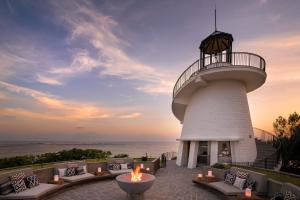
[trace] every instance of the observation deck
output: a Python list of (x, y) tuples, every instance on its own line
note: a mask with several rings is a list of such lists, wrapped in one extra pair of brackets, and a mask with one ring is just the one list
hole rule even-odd
[(252, 53), (242, 52), (231, 52), (229, 53), (222, 53), (216, 54), (212, 56), (208, 56), (197, 60), (192, 64), (181, 74), (176, 83), (173, 89), (173, 93), (172, 110), (177, 119), (183, 122), (184, 115), (186, 107), (189, 101), (190, 96), (198, 89), (201, 87), (204, 87), (212, 81), (223, 80), (231, 80), (240, 81), (244, 83), (247, 94), (263, 85), (266, 79), (266, 74), (265, 70), (266, 64), (264, 59), (260, 56)]

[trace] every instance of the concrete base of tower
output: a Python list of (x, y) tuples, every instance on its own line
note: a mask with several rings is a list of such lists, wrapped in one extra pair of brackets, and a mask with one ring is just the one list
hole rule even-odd
[(178, 153), (176, 163), (179, 166), (186, 166), (189, 168), (195, 168), (198, 166), (208, 165), (212, 165), (216, 163), (236, 163), (238, 164), (253, 163), (257, 155), (256, 146), (254, 138), (248, 138), (234, 141), (210, 141), (188, 140), (181, 140), (179, 144)]

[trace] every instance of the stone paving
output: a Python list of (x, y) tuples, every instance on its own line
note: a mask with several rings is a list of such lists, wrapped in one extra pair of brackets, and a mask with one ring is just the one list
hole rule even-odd
[[(156, 179), (151, 189), (147, 190), (145, 194), (145, 200), (219, 200), (219, 197), (211, 192), (193, 184), (192, 180), (198, 173), (201, 169), (189, 169), (181, 167), (176, 166), (174, 161), (168, 161), (167, 168), (161, 168), (155, 175)], [(105, 180), (94, 183), (86, 184), (80, 186), (76, 186), (69, 189), (60, 193), (56, 194), (49, 199), (54, 200), (126, 200), (126, 193), (121, 190), (115, 180)]]

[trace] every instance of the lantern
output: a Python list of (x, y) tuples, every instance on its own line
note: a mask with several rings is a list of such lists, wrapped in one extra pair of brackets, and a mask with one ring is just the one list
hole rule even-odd
[(247, 197), (251, 197), (251, 189), (250, 188), (246, 188), (245, 191), (245, 196)]

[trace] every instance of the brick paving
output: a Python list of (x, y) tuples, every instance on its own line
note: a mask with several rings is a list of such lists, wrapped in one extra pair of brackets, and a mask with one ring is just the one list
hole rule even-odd
[[(189, 169), (181, 167), (176, 166), (174, 161), (168, 161), (167, 168), (161, 168), (155, 175), (156, 179), (151, 189), (147, 190), (145, 194), (145, 200), (218, 200), (221, 199), (212, 192), (200, 187), (193, 184), (192, 180), (198, 173), (201, 169)], [(49, 200), (126, 200), (126, 193), (121, 190), (115, 180), (105, 180), (94, 183), (86, 184), (80, 186), (76, 186), (52, 196)]]

